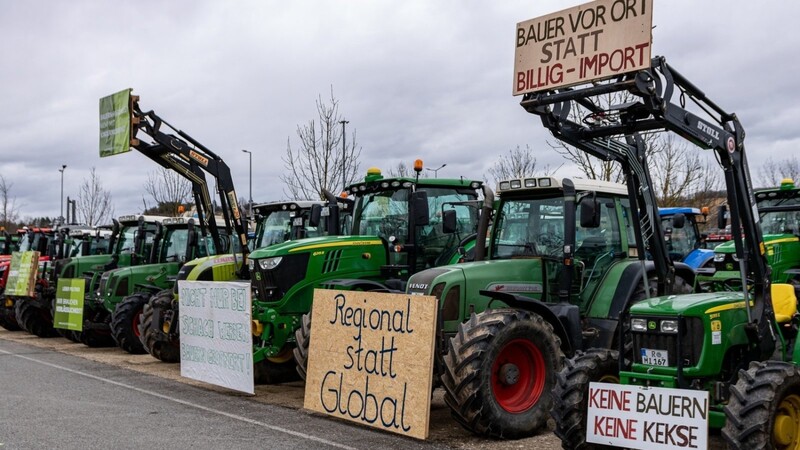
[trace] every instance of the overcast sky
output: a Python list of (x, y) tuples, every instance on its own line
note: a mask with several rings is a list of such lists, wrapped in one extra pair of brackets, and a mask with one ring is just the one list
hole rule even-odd
[[(362, 150), (361, 170), (375, 165), (385, 170), (420, 157), (432, 169), (447, 163), (438, 176), (482, 178), (499, 155), (518, 145), (534, 148), (539, 165), (559, 166), (564, 161), (545, 144), (550, 137), (537, 118), (523, 111), (512, 91), (515, 24), (585, 2), (581, 1), (173, 1), (0, 1), (0, 172), (12, 188), (21, 217), (60, 215), (60, 167), (65, 163), (64, 196), (74, 197), (92, 167), (97, 168), (105, 188), (111, 191), (117, 215), (141, 212), (147, 175), (156, 165), (136, 152), (100, 159), (98, 151), (98, 99), (130, 86), (144, 110), (152, 110), (223, 157), (232, 169), (239, 197), (248, 197), (248, 157), (240, 149), (253, 151), (253, 197), (256, 203), (284, 198), (280, 176), (287, 138), (295, 142), (297, 125), (315, 117), (315, 99), (333, 90)], [(747, 133), (746, 143), (753, 172), (770, 156), (779, 159), (798, 154), (800, 135), (800, 96), (798, 87), (800, 36), (800, 1), (656, 0), (654, 11), (653, 54), (662, 55), (724, 109), (738, 113)], [(558, 176), (577, 175), (570, 166), (563, 167)]]

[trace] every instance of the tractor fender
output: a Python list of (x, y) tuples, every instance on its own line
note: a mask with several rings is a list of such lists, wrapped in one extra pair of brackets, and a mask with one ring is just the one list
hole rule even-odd
[[(621, 313), (629, 308), (629, 303), (637, 289), (643, 277), (643, 273), (642, 264), (637, 262), (629, 265), (624, 269), (612, 299), (607, 316), (608, 319), (619, 320)], [(691, 287), (694, 283), (695, 273), (689, 266), (683, 263), (674, 262), (675, 276), (683, 278)], [(645, 261), (644, 269), (649, 277), (655, 276), (655, 264), (651, 261)]]
[(324, 283), (323, 287), (330, 289), (338, 289), (343, 288), (346, 290), (356, 290), (378, 292), (397, 293), (401, 293), (403, 291), (393, 290), (381, 283), (370, 280), (358, 279), (334, 279)]
[[(561, 340), (561, 348), (565, 355), (571, 357), (576, 347), (580, 347), (582, 339), (579, 311), (577, 305), (561, 303), (548, 306), (541, 301), (524, 296), (505, 292), (481, 290), (479, 294), (505, 303), (510, 307), (523, 310), (537, 314), (552, 325), (554, 331)], [(488, 306), (491, 307), (491, 301)]]

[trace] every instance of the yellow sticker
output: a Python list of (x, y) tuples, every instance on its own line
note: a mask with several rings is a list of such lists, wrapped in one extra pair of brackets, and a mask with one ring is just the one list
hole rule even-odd
[(712, 321), (711, 322), (711, 331), (721, 331), (722, 329), (721, 321), (719, 320), (714, 320)]

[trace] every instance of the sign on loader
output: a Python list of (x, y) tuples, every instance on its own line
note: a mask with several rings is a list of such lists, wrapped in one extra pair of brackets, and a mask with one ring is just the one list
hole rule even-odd
[(513, 94), (517, 95), (579, 84), (590, 80), (603, 79), (649, 67), (651, 59), (652, 0), (598, 0), (517, 24)]

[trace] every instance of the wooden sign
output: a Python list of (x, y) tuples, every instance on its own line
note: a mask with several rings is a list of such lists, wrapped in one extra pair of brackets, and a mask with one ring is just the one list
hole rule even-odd
[(14, 296), (34, 297), (36, 280), (39, 266), (38, 262), (40, 254), (38, 251), (27, 251), (23, 252), (13, 252), (9, 267), (9, 272), (5, 291), (5, 295)]
[(593, 80), (607, 79), (623, 73), (632, 72), (649, 67), (651, 62), (652, 20), (653, 0), (598, 0), (517, 24), (513, 91), (514, 95), (547, 90), (584, 83)]
[(316, 289), (314, 297), (304, 408), (388, 431), (421, 439), (427, 438), (429, 425), (436, 319), (438, 304), (435, 297), (411, 295)]

